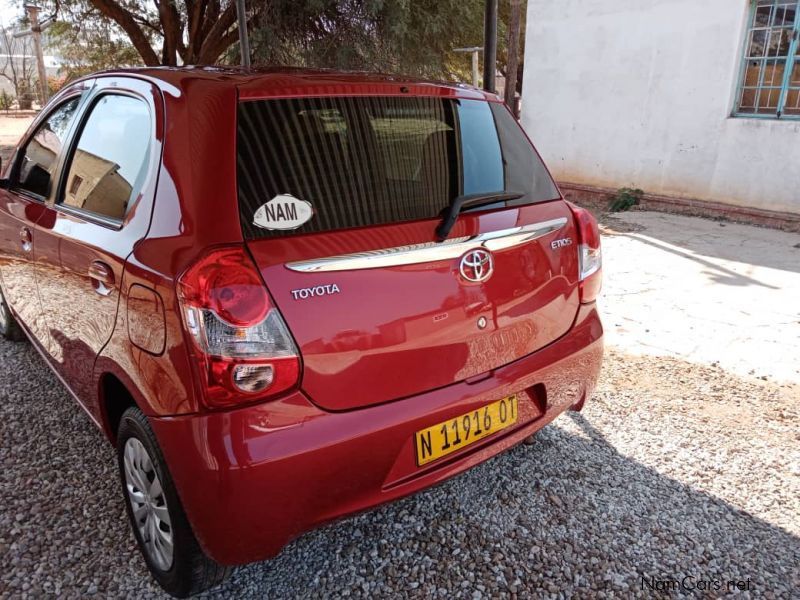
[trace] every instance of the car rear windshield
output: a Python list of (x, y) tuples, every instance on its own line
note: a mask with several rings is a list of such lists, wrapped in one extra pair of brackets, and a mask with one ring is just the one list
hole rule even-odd
[[(355, 228), (439, 217), (454, 198), (460, 195), (508, 191), (521, 194), (521, 198), (504, 203), (509, 206), (556, 199), (559, 193), (540, 159), (505, 106), (477, 100), (418, 97), (323, 97), (248, 101), (240, 102), (238, 117), (237, 164), (239, 205), (244, 236), (250, 239)], [(258, 210), (275, 198), (282, 206), (267, 205), (269, 219), (257, 218)], [(311, 206), (297, 212), (298, 200)], [(286, 216), (286, 227), (279, 221)]]

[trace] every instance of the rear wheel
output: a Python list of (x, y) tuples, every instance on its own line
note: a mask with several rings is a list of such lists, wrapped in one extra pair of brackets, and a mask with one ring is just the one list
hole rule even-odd
[(7, 304), (0, 286), (0, 337), (13, 341), (22, 341), (25, 337), (23, 332), (20, 326), (12, 314)]
[(232, 570), (218, 564), (204, 554), (195, 537), (179, 499), (159, 446), (145, 416), (138, 408), (131, 407), (123, 415), (120, 424), (117, 445), (119, 469), (129, 518), (140, 550), (152, 575), (165, 591), (177, 597), (186, 597), (209, 588), (223, 581)]

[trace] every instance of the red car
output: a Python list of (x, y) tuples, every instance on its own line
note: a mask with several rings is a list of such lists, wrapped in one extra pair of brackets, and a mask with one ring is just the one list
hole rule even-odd
[(602, 360), (602, 329), (595, 303), (602, 277), (598, 224), (588, 212), (565, 201), (518, 122), (496, 96), (465, 86), (331, 72), (182, 68), (108, 72), (85, 78), (63, 89), (38, 116), (5, 169), (0, 198), (0, 333), (11, 340), (27, 336), (77, 401), (117, 447), (123, 492), (135, 537), (154, 578), (173, 595), (186, 596), (222, 581), (230, 566), (275, 556), (289, 540), (318, 525), (430, 487), (493, 456), (532, 435), (566, 409), (580, 409), (594, 388)]

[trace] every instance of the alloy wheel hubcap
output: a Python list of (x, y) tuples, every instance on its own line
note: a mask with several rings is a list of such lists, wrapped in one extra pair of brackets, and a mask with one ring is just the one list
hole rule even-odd
[(172, 526), (165, 495), (162, 486), (151, 459), (144, 445), (137, 438), (128, 438), (124, 450), (124, 467), (127, 493), (135, 522), (149, 558), (161, 571), (166, 571), (172, 566), (174, 546)]

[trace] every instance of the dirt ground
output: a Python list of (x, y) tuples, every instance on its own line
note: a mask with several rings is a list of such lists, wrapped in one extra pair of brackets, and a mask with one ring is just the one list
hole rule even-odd
[(32, 117), (28, 116), (22, 117), (4, 116), (0, 116), (0, 157), (4, 164), (10, 157), (16, 144), (27, 129), (32, 121)]

